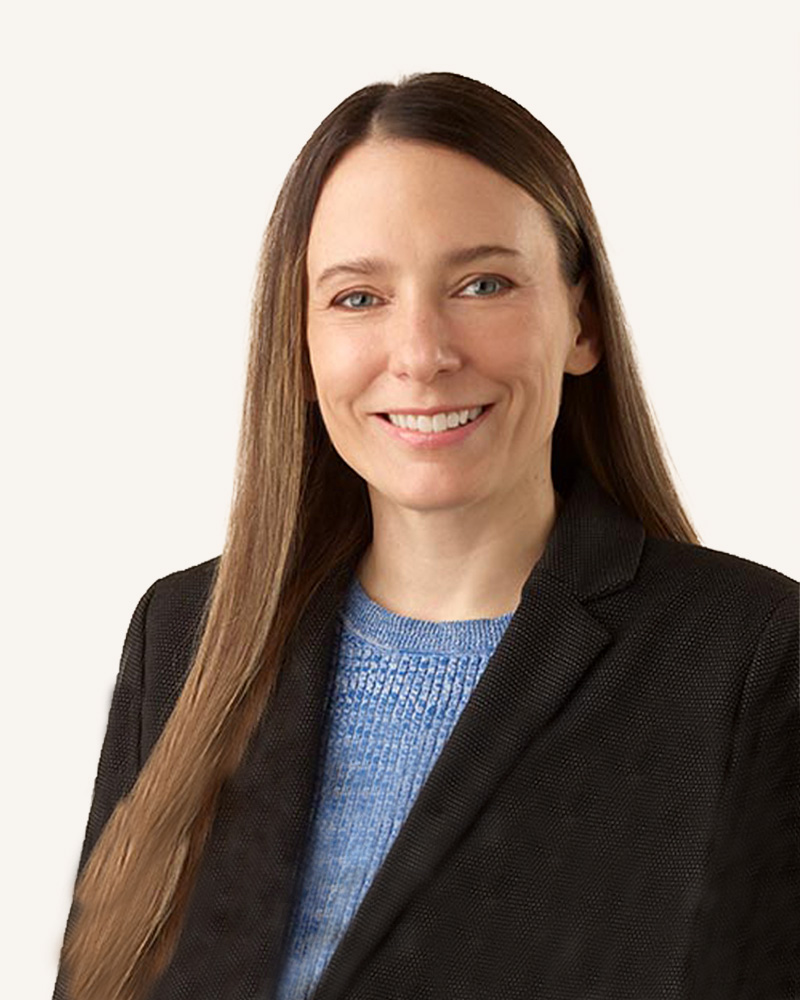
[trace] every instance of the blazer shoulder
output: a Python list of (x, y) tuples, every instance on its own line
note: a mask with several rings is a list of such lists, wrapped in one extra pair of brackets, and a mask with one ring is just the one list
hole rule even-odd
[(151, 596), (148, 614), (148, 638), (153, 637), (163, 638), (165, 632), (173, 635), (196, 632), (204, 615), (213, 586), (221, 556), (218, 556), (187, 568), (178, 570), (157, 579), (150, 587)]
[(753, 645), (779, 607), (784, 609), (780, 612), (796, 619), (800, 608), (800, 583), (775, 569), (729, 553), (690, 543), (647, 536), (631, 587), (608, 599), (611, 603), (604, 611), (612, 621), (625, 620), (641, 630), (668, 628), (668, 621), (683, 635), (693, 634), (708, 641), (724, 642), (730, 650), (738, 649), (745, 658), (753, 653)]
[(220, 558), (216, 556), (198, 564), (175, 571), (157, 579), (148, 590), (150, 597), (144, 629), (142, 728), (142, 759), (146, 758), (168, 718), (181, 691), (200, 640)]
[(722, 551), (681, 541), (655, 538), (646, 536), (642, 562), (643, 568), (662, 575), (679, 577), (694, 582), (697, 586), (729, 591), (745, 599), (756, 596), (761, 600), (766, 599), (772, 607), (788, 598), (800, 596), (800, 582), (775, 569), (745, 558)]
[(159, 600), (166, 600), (191, 601), (199, 596), (204, 599), (213, 584), (221, 557), (219, 555), (189, 567), (177, 570), (157, 579), (152, 585), (155, 589)]

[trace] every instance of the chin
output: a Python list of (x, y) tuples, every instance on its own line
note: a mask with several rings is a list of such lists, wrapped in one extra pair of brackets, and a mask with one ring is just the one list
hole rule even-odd
[(458, 489), (445, 489), (440, 487), (436, 489), (421, 489), (398, 491), (376, 491), (380, 502), (386, 503), (399, 507), (420, 512), (453, 509), (468, 506), (478, 498), (471, 492), (466, 490), (462, 487)]

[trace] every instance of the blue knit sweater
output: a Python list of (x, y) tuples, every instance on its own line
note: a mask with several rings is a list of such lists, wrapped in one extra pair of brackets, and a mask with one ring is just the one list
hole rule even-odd
[(277, 996), (278, 1000), (304, 1000), (309, 997), (409, 812), (416, 797), (513, 615), (451, 622), (426, 622), (392, 613), (369, 598), (354, 575), (347, 593), (337, 625), (336, 652), (328, 691), (314, 799)]

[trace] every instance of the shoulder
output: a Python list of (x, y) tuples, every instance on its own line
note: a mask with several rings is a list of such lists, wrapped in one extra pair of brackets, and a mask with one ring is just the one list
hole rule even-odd
[(655, 624), (676, 629), (689, 642), (694, 636), (701, 644), (711, 640), (750, 650), (774, 615), (796, 622), (800, 611), (800, 583), (780, 571), (732, 554), (689, 543), (646, 536), (636, 574), (627, 591), (625, 602), (632, 618), (644, 626)]
[(218, 556), (195, 565), (172, 572), (155, 580), (148, 588), (138, 604), (146, 610), (146, 637), (151, 640), (166, 630), (182, 632), (196, 630), (203, 616), (212, 588), (220, 558)]
[(207, 608), (220, 558), (218, 556), (198, 564), (172, 572), (155, 580), (139, 603), (143, 609), (141, 656), (141, 679), (142, 705), (141, 736), (145, 756), (155, 742), (180, 693), (201, 637)]
[(686, 587), (696, 592), (707, 591), (728, 595), (731, 600), (746, 600), (756, 595), (773, 603), (798, 595), (800, 586), (798, 581), (775, 569), (733, 554), (685, 542), (647, 537), (643, 549), (640, 567), (642, 577), (653, 582), (657, 579)]
[(220, 559), (218, 556), (195, 565), (175, 571), (157, 579), (149, 588), (150, 598), (147, 612), (146, 635), (151, 652), (168, 651), (173, 655), (198, 640)]
[(152, 585), (153, 601), (160, 607), (177, 602), (178, 605), (190, 604), (199, 599), (204, 601), (210, 592), (221, 556), (215, 557), (189, 567), (177, 570), (157, 579)]

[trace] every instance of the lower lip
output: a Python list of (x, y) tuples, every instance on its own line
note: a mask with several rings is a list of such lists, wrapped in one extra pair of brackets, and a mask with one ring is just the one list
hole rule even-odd
[(493, 404), (484, 408), (483, 412), (474, 420), (464, 425), (441, 432), (432, 432), (428, 433), (401, 428), (393, 424), (387, 419), (378, 415), (373, 415), (386, 432), (396, 439), (418, 449), (436, 449), (460, 443), (470, 436), (484, 421), (491, 412)]

